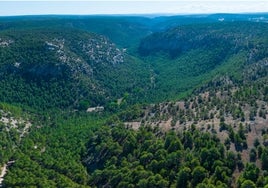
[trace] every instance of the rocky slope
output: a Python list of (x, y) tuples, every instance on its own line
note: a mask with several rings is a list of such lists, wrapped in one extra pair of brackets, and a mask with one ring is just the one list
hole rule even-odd
[[(105, 103), (113, 95), (120, 97), (129, 87), (129, 83), (135, 83), (136, 78), (131, 75), (136, 74), (137, 70), (131, 70), (131, 66), (139, 67), (139, 63), (137, 63), (126, 54), (124, 49), (120, 49), (113, 43), (109, 41), (106, 37), (82, 31), (69, 29), (70, 30), (53, 29), (44, 31), (38, 29), (35, 30), (4, 31), (0, 33), (0, 51), (1, 87), (5, 88), (1, 96), (2, 101), (25, 104), (32, 107), (42, 106), (48, 108), (54, 106), (61, 107), (79, 107), (81, 103), (88, 103), (88, 105), (96, 105)], [(123, 80), (117, 75), (125, 75), (127, 78)], [(112, 87), (122, 87), (123, 89), (116, 91)], [(114, 83), (110, 84), (110, 80), (114, 80)], [(30, 96), (29, 100), (25, 95)], [(13, 91), (16, 87), (16, 93)]]

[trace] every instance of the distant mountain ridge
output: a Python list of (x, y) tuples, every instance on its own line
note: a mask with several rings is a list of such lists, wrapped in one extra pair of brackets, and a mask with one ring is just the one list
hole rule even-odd
[(224, 22), (246, 21), (255, 22), (263, 22), (267, 23), (268, 19), (268, 13), (256, 13), (254, 14), (207, 14), (185, 15), (165, 15), (161, 14), (151, 15), (108, 15), (76, 16), (68, 15), (64, 16), (56, 15), (24, 16), (0, 17), (0, 29), (16, 28), (16, 29), (28, 27), (29, 28), (52, 28), (59, 27), (80, 29), (104, 35), (111, 39), (113, 42), (122, 47), (131, 47), (133, 44), (138, 45), (139, 40), (145, 36), (153, 32), (161, 31), (178, 26), (192, 24)]

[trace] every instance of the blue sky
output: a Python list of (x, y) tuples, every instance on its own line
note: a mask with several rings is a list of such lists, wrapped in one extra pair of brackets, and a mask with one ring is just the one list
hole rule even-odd
[(173, 0), (169, 1), (151, 0), (145, 0), (127, 1), (119, 0), (93, 1), (89, 0), (85, 1), (55, 1), (51, 0), (47, 1), (37, 1), (39, 0), (31, 1), (0, 1), (0, 16), (21, 15), (32, 15), (55, 14), (76, 14), (80, 15), (101, 14), (146, 14), (159, 13), (182, 14), (211, 13), (237, 13), (260, 12), (268, 12), (268, 0), (246, 0), (248, 1), (240, 0), (209, 0), (205, 1), (197, 0)]

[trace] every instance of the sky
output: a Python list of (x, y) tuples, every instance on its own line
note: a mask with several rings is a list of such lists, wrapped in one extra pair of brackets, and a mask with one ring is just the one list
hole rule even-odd
[(245, 13), (268, 12), (268, 0), (208, 0), (204, 1), (200, 0), (170, 0), (166, 1), (154, 0), (107, 0), (105, 1), (101, 0), (97, 1), (92, 0), (76, 1), (67, 0), (63, 1), (55, 1), (51, 0), (45, 1), (41, 1), (37, 0), (33, 1), (12, 1), (14, 0), (6, 1), (0, 0), (0, 16), (27, 15), (55, 15), (75, 15), (110, 14), (157, 14), (161, 13), (170, 14), (188, 14), (211, 13)]

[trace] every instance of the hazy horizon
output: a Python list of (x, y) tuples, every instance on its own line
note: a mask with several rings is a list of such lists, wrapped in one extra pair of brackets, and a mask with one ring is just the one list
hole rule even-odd
[(200, 1), (189, 0), (191, 1), (154, 1), (150, 0), (144, 1), (112, 1), (114, 0), (106, 1), (51, 1), (0, 1), (0, 16), (14, 16), (37, 15), (151, 15), (155, 14), (164, 15), (210, 14), (219, 13), (268, 13), (268, 0), (256, 1), (251, 0), (245, 1), (238, 0), (234, 1), (224, 0), (220, 2), (216, 0)]

